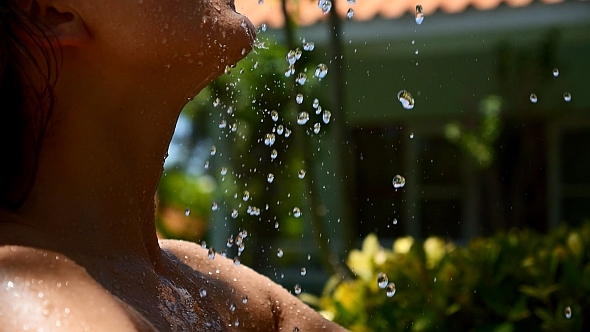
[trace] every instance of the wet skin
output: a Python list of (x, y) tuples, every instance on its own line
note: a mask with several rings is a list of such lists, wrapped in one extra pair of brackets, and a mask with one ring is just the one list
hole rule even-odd
[(52, 29), (53, 42), (63, 45), (63, 65), (55, 90), (57, 104), (40, 154), (38, 175), (30, 196), (18, 210), (0, 210), (0, 331), (28, 330), (66, 331), (293, 331), (295, 327), (302, 331), (339, 331), (343, 329), (327, 321), (279, 286), (248, 268), (221, 257), (208, 259), (206, 251), (195, 244), (175, 241), (158, 241), (155, 234), (153, 197), (162, 171), (162, 165), (179, 113), (186, 101), (223, 72), (226, 65), (235, 63), (249, 52), (254, 36), (252, 24), (233, 10), (232, 2), (224, 0), (18, 0), (23, 9), (37, 8), (36, 18)]

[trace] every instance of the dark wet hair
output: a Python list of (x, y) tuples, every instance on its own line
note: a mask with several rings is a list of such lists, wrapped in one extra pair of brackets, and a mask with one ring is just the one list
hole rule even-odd
[[(19, 208), (27, 198), (35, 182), (41, 145), (46, 133), (55, 102), (54, 88), (60, 66), (59, 48), (51, 46), (42, 24), (34, 19), (34, 15), (39, 11), (35, 0), (31, 12), (27, 13), (12, 0), (0, 0), (0, 161), (2, 165), (0, 173), (0, 208), (15, 210)], [(22, 38), (27, 38), (25, 42)]]

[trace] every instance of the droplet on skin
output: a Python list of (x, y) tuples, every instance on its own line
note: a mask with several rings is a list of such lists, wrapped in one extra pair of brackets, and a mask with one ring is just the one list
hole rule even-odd
[(215, 258), (215, 254), (216, 254), (215, 250), (212, 246), (210, 249), (209, 247), (208, 254), (208, 259), (212, 260), (213, 259)]
[(295, 294), (299, 295), (301, 293), (302, 289), (300, 284), (296, 284), (294, 287)]
[(414, 107), (414, 100), (412, 96), (408, 91), (404, 90), (400, 90), (397, 95), (397, 97), (400, 102), (405, 109), (413, 109)]
[(532, 93), (531, 93), (529, 98), (532, 103), (537, 103), (538, 99), (536, 94)]
[(299, 218), (301, 215), (301, 210), (297, 207), (296, 206), (293, 210), (293, 215), (295, 218)]
[(248, 297), (247, 295), (243, 295), (242, 298), (242, 302), (243, 304), (247, 304), (248, 302)]
[(240, 260), (239, 256), (235, 256), (237, 257), (234, 257), (233, 262), (234, 260), (234, 265), (237, 266), (241, 265), (240, 264)]
[(570, 102), (572, 97), (571, 98), (571, 94), (569, 92), (565, 92), (563, 96), (563, 97), (565, 101), (566, 102)]
[(384, 273), (379, 273), (377, 279), (379, 288), (384, 289), (385, 289), (388, 284), (389, 281), (387, 275)]
[(295, 64), (295, 63), (297, 60), (296, 56), (296, 52), (294, 50), (290, 50), (287, 54), (286, 59), (288, 62), (290, 66)]
[(415, 15), (415, 19), (416, 23), (420, 25), (423, 21), (424, 19), (423, 8), (421, 5), (417, 5), (416, 8)]
[(308, 122), (310, 118), (308, 113), (304, 111), (302, 112), (300, 112), (297, 117), (297, 122), (299, 125), (303, 125), (307, 123)]
[(284, 254), (283, 250), (280, 248), (277, 250), (277, 257), (282, 258)]
[(397, 175), (393, 178), (392, 183), (395, 189), (401, 188), (405, 186), (405, 179), (404, 177), (400, 175)]
[(205, 289), (201, 289), (200, 292), (200, 297), (202, 297), (202, 298), (206, 296), (207, 295), (207, 291)]
[(572, 311), (570, 306), (566, 306), (564, 310), (565, 317), (568, 319), (570, 319), (572, 315)]
[(219, 107), (221, 103), (220, 98), (216, 98), (213, 102), (213, 106), (215, 107)]
[(392, 297), (394, 296), (396, 292), (396, 288), (394, 283), (389, 283), (386, 287), (386, 293), (387, 297)]

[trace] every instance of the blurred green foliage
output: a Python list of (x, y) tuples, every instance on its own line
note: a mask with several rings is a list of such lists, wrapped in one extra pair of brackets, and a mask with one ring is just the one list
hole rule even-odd
[[(314, 306), (326, 316), (353, 331), (507, 331), (589, 331), (590, 290), (590, 222), (573, 230), (564, 225), (545, 236), (531, 231), (514, 229), (488, 238), (476, 238), (463, 248), (435, 236), (421, 241), (408, 237), (396, 239), (392, 249), (383, 248), (375, 235), (369, 235), (363, 242), (362, 250), (352, 250), (346, 263), (356, 274), (355, 279), (342, 281), (334, 278), (327, 283), (323, 294), (319, 299), (306, 294), (302, 299)], [(393, 297), (388, 297), (385, 290), (380, 288), (377, 281), (379, 273), (385, 273), (398, 290)]]

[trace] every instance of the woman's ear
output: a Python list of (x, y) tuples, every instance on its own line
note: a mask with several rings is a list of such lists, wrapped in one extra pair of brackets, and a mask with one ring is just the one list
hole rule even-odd
[(83, 21), (79, 14), (69, 5), (70, 1), (62, 0), (17, 0), (17, 4), (35, 20), (40, 23), (45, 35), (37, 37), (46, 37), (50, 40), (59, 42), (63, 46), (74, 46), (83, 44), (88, 42), (90, 38), (89, 34)]

